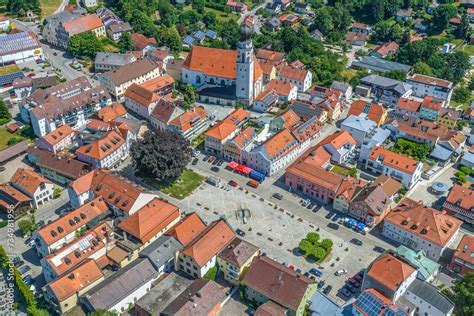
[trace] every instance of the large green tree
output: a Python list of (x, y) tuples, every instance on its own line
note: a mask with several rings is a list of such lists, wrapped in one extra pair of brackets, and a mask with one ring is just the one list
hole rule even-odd
[(451, 19), (457, 16), (457, 9), (454, 5), (450, 4), (441, 4), (435, 9), (431, 23), (432, 29), (436, 32), (440, 33), (446, 29), (450, 20)]
[(121, 53), (124, 53), (128, 51), (132, 50), (134, 45), (129, 32), (124, 32), (120, 38), (119, 45), (118, 43), (119, 47)]
[(32, 10), (34, 13), (39, 14), (41, 13), (41, 6), (39, 0), (8, 0), (7, 4), (6, 6), (8, 11), (16, 13), (20, 15), (25, 15), (28, 10)]
[(7, 107), (4, 101), (0, 99), (0, 125), (6, 124), (7, 123), (11, 120), (12, 116)]
[(469, 316), (474, 315), (474, 270), (465, 274), (463, 278), (455, 280), (453, 285), (451, 294), (449, 295), (451, 299), (455, 305), (455, 314), (458, 316)]
[(101, 42), (100, 42), (92, 31), (87, 31), (89, 32), (84, 32), (73, 36), (68, 40), (67, 51), (76, 56), (84, 56), (92, 58), (96, 55), (97, 52), (103, 51), (103, 46)]

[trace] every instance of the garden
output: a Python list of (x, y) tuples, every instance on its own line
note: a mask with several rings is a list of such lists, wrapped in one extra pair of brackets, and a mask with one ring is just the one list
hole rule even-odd
[(180, 199), (184, 198), (193, 192), (206, 178), (190, 170), (185, 169), (182, 173), (180, 177), (174, 181), (170, 183), (162, 182), (152, 179), (146, 179), (145, 182), (150, 185), (157, 188), (162, 192), (174, 198)]
[(320, 234), (313, 232), (309, 232), (306, 236), (306, 238), (300, 241), (299, 245), (299, 249), (306, 259), (313, 260), (320, 263), (329, 255), (332, 250), (333, 245), (333, 241), (330, 239), (324, 239), (320, 240)]
[(393, 147), (393, 151), (397, 153), (403, 154), (409, 156), (418, 161), (425, 161), (430, 153), (430, 144), (420, 144), (403, 138), (399, 138)]
[(474, 177), (474, 169), (468, 167), (463, 165), (460, 165), (458, 169), (460, 170), (455, 173), (455, 175), (456, 179), (462, 184), (464, 184), (468, 182), (468, 177), (470, 178)]

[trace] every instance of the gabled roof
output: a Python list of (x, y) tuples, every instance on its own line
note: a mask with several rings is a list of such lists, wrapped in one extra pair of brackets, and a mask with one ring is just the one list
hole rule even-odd
[(413, 273), (416, 273), (416, 269), (407, 263), (389, 253), (384, 253), (374, 260), (368, 269), (366, 273), (371, 277), (391, 290), (396, 291), (402, 283), (408, 279)]
[(104, 215), (109, 209), (102, 198), (98, 197), (61, 217), (58, 218), (49, 224), (38, 230), (38, 233), (47, 245), (50, 245), (59, 240), (95, 219)]
[(93, 159), (102, 160), (117, 150), (123, 145), (125, 144), (125, 140), (120, 133), (115, 130), (110, 130), (112, 131), (107, 132), (103, 137), (89, 144), (84, 145), (80, 147), (76, 150), (76, 153), (79, 153), (85, 156), (91, 157)]
[(132, 80), (151, 72), (158, 68), (162, 68), (162, 62), (156, 62), (147, 57), (145, 58), (136, 60), (128, 64), (124, 65), (117, 69), (111, 70), (105, 73), (104, 76), (108, 76), (111, 81), (117, 86), (121, 85)]
[(206, 229), (206, 225), (196, 213), (192, 213), (185, 216), (182, 220), (164, 234), (172, 236), (184, 246), (186, 246), (202, 232)]
[(67, 137), (74, 133), (74, 130), (67, 124), (61, 126), (55, 130), (47, 134), (41, 138), (44, 141), (49, 144), (53, 146), (55, 145)]
[(363, 113), (366, 114), (368, 118), (378, 124), (382, 123), (381, 119), (385, 116), (387, 112), (385, 108), (380, 104), (375, 103), (371, 103), (361, 100), (353, 101), (349, 110), (348, 115), (355, 115), (357, 116)]
[(295, 68), (291, 66), (287, 65), (286, 65), (281, 68), (279, 75), (281, 77), (288, 78), (292, 80), (299, 81), (304, 81), (309, 71), (305, 69)]
[(124, 116), (128, 113), (122, 104), (118, 102), (116, 102), (111, 105), (103, 108), (98, 111), (97, 114), (100, 119), (105, 122), (109, 122), (114, 120), (118, 117)]
[(395, 53), (398, 50), (399, 46), (396, 42), (392, 41), (393, 42), (385, 43), (383, 44), (378, 46), (371, 51), (371, 55), (373, 53), (377, 53), (383, 56), (387, 56), (387, 55)]
[(205, 265), (235, 238), (235, 234), (234, 233), (224, 220), (219, 220), (209, 225), (209, 226), (198, 236), (182, 250), (182, 253), (189, 257), (193, 258), (198, 266), (201, 267)]
[(330, 144), (337, 149), (339, 149), (343, 146), (348, 143), (353, 146), (356, 145), (356, 142), (352, 137), (347, 131), (339, 131), (329, 136), (324, 139), (319, 143), (318, 142), (318, 146), (322, 146)]
[(169, 86), (175, 83), (175, 80), (168, 74), (164, 74), (162, 75), (147, 81), (145, 83), (141, 84), (142, 87), (150, 91), (157, 93), (159, 93), (161, 89)]
[(453, 84), (452, 82), (434, 77), (432, 77), (420, 74), (416, 74), (406, 80), (408, 81), (412, 81), (428, 85), (444, 87), (445, 88), (452, 88)]
[[(208, 76), (213, 76), (223, 78), (236, 79), (236, 65), (238, 52), (233, 50), (219, 49), (200, 46), (193, 46), (191, 51), (188, 55), (182, 67), (195, 71), (199, 71)], [(258, 62), (254, 61), (254, 81), (258, 80), (262, 74), (262, 71)]]
[(223, 120), (217, 124), (207, 131), (206, 130), (205, 136), (215, 138), (221, 140), (221, 141), (225, 139), (237, 129), (239, 124), (243, 121), (250, 117), (250, 113), (240, 108), (234, 111), (230, 114)]
[(238, 134), (229, 142), (235, 144), (238, 148), (242, 149), (251, 141), (255, 138), (255, 133), (254, 129), (250, 127), (247, 127)]
[(372, 150), (369, 156), (369, 159), (374, 160), (383, 160), (383, 164), (399, 170), (405, 173), (409, 174), (413, 174), (418, 166), (418, 162), (415, 160), (397, 153), (391, 151), (379, 146), (375, 146)]
[(184, 132), (190, 129), (196, 122), (207, 119), (206, 118), (206, 114), (205, 110), (202, 106), (198, 106), (191, 109), (190, 109), (172, 120), (169, 124), (174, 126), (178, 128), (180, 130)]
[(474, 207), (474, 190), (455, 183), (451, 190), (446, 199), (446, 203), (447, 202), (465, 210), (471, 211)]
[(439, 112), (441, 110), (443, 102), (443, 100), (428, 96), (425, 96), (422, 103), (421, 108), (425, 108)]
[(131, 36), (132, 41), (134, 46), (139, 49), (141, 50), (145, 48), (148, 44), (151, 44), (156, 45), (157, 43), (155, 38), (149, 38), (141, 34), (136, 33), (132, 33)]
[(159, 94), (154, 93), (140, 85), (133, 83), (133, 84), (129, 86), (125, 92), (124, 96), (147, 108), (153, 103), (157, 102), (160, 98)]
[(393, 302), (371, 287), (370, 289), (365, 289), (359, 296), (352, 306), (359, 311), (360, 315), (369, 316), (380, 316), (384, 315), (397, 316), (409, 316), (402, 309)]
[(241, 267), (254, 255), (259, 251), (258, 247), (246, 241), (236, 237), (233, 241), (232, 241), (219, 253), (218, 258), (219, 258), (237, 267)]
[(416, 279), (411, 283), (407, 290), (412, 293), (440, 311), (444, 314), (447, 315), (451, 314), (455, 306), (453, 302), (448, 298), (440, 292), (438, 288), (432, 284)]
[(459, 258), (465, 262), (471, 265), (474, 265), (474, 236), (469, 235), (465, 234), (462, 238), (456, 249), (454, 256), (455, 257)]
[(424, 207), (421, 202), (416, 202), (406, 197), (392, 212), (385, 217), (384, 221), (396, 226), (418, 237), (429, 241), (439, 246), (444, 247), (451, 238), (459, 229), (463, 221), (449, 215), (445, 212), (438, 211), (432, 208)]
[(346, 201), (350, 201), (355, 195), (358, 191), (367, 185), (367, 182), (363, 180), (350, 177), (347, 177), (342, 180), (340, 185), (336, 192), (335, 197), (337, 198), (342, 195), (345, 199)]
[(265, 90), (271, 90), (275, 91), (278, 95), (286, 97), (289, 97), (291, 91), (297, 87), (292, 83), (288, 83), (282, 80), (274, 79), (270, 80), (265, 86)]
[(295, 175), (328, 190), (332, 192), (336, 192), (344, 178), (343, 176), (328, 171), (323, 168), (314, 165), (307, 162), (302, 162), (293, 165), (288, 168), (287, 172)]
[(288, 129), (284, 129), (270, 138), (255, 150), (258, 150), (266, 157), (271, 160), (275, 159), (279, 159), (285, 156), (291, 152), (295, 149), (298, 142), (297, 140), (291, 133)]
[(5, 210), (9, 209), (12, 204), (15, 208), (21, 203), (26, 202), (30, 202), (33, 200), (9, 184), (5, 184), (0, 186), (0, 206), (2, 206)]
[(71, 271), (70, 273), (63, 276), (47, 285), (52, 291), (56, 297), (59, 302), (63, 301), (87, 287), (98, 280), (104, 276), (94, 259), (89, 259), (79, 266)]
[(246, 273), (243, 278), (242, 283), (248, 287), (255, 290), (275, 302), (294, 311), (297, 310), (309, 285), (314, 284), (314, 281), (305, 276), (298, 273), (285, 266), (280, 264), (265, 256), (254, 258)]
[(423, 102), (412, 99), (404, 98), (400, 98), (397, 104), (397, 108), (411, 112), (418, 112), (421, 106), (422, 103)]
[(19, 188), (28, 194), (33, 195), (42, 183), (46, 183), (51, 184), (53, 183), (36, 172), (28, 169), (18, 168), (12, 177), (10, 181), (13, 185)]
[(144, 244), (152, 238), (171, 223), (179, 218), (179, 210), (177, 206), (166, 202), (158, 198), (154, 198), (136, 212), (117, 225), (119, 229), (126, 232), (134, 237)]
[(366, 208), (369, 215), (373, 216), (380, 216), (384, 214), (388, 210), (390, 206), (390, 199), (388, 195), (384, 191), (381, 186), (369, 186), (359, 190), (357, 194), (350, 203), (363, 203), (365, 212)]
[(97, 14), (87, 14), (83, 16), (71, 21), (63, 23), (63, 27), (68, 33), (70, 37), (74, 35), (93, 30), (97, 28), (103, 27), (104, 25), (102, 21)]
[(258, 49), (257, 54), (256, 56), (259, 61), (265, 61), (265, 63), (268, 63), (272, 65), (276, 65), (279, 64), (285, 60), (285, 56), (284, 53), (269, 50), (263, 49)]

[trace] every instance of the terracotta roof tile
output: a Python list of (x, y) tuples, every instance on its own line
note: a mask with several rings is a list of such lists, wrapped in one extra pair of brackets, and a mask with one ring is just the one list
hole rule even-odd
[(291, 166), (287, 169), (287, 173), (290, 173), (306, 180), (330, 191), (335, 193), (339, 187), (344, 178), (343, 176), (328, 171), (321, 167), (310, 164), (306, 162), (301, 162)]
[(393, 42), (385, 43), (383, 44), (378, 46), (374, 49), (373, 49), (371, 53), (377, 53), (383, 56), (385, 56), (393, 54), (398, 50), (399, 46), (396, 42), (392, 41)]
[(124, 145), (126, 140), (123, 138), (121, 134), (114, 130), (108, 132), (101, 138), (89, 144), (84, 145), (80, 147), (76, 150), (76, 154), (81, 154), (98, 160), (102, 160), (117, 150), (123, 145)]
[(451, 190), (446, 199), (446, 203), (447, 202), (469, 211), (474, 208), (474, 190), (471, 189), (455, 183)]
[(184, 246), (186, 246), (197, 236), (206, 229), (206, 226), (199, 216), (195, 213), (191, 213), (185, 217), (178, 223), (164, 234), (171, 235)]
[(369, 159), (376, 160), (383, 157), (383, 164), (399, 170), (404, 172), (408, 174), (413, 174), (417, 167), (417, 161), (408, 157), (402, 155), (391, 151), (379, 146), (375, 146), (369, 155)]
[(386, 216), (384, 220), (400, 228), (418, 236), (418, 237), (429, 241), (443, 247), (459, 229), (462, 223), (462, 221), (443, 212), (438, 211), (432, 208), (424, 207), (422, 203), (418, 203), (406, 197), (391, 213)]
[(190, 129), (196, 122), (201, 121), (206, 119), (206, 114), (205, 110), (202, 106), (198, 106), (191, 109), (185, 112), (179, 116), (170, 121), (170, 125), (176, 126), (178, 129), (184, 132)]
[(124, 96), (129, 99), (130, 99), (147, 108), (153, 103), (157, 102), (160, 98), (161, 97), (157, 94), (137, 84), (133, 83), (133, 84), (129, 86), (125, 92)]
[(438, 86), (448, 88), (452, 87), (452, 82), (434, 77), (418, 74), (414, 75), (407, 80), (409, 80), (425, 84), (430, 85)]
[(141, 34), (136, 33), (132, 33), (131, 36), (132, 41), (135, 47), (141, 50), (145, 48), (148, 44), (154, 44), (156, 45), (157, 43), (155, 38), (149, 38)]
[(181, 251), (189, 257), (192, 257), (200, 267), (204, 266), (212, 257), (216, 255), (236, 237), (234, 233), (224, 220), (219, 220), (209, 225), (199, 236), (198, 236)]
[(340, 196), (341, 195), (343, 195), (346, 200), (346, 201), (350, 201), (355, 195), (359, 190), (367, 185), (367, 182), (363, 180), (350, 177), (347, 177), (342, 180), (340, 185), (336, 192), (335, 196), (336, 198)]
[(275, 91), (278, 95), (282, 96), (287, 97), (289, 96), (291, 91), (297, 87), (293, 84), (284, 82), (283, 80), (274, 79), (270, 81), (265, 85), (265, 90), (271, 90)]
[(474, 265), (474, 236), (472, 236), (467, 234), (465, 235), (464, 235), (458, 246), (454, 255), (454, 257), (460, 258), (461, 259), (465, 262), (471, 264), (469, 265)]
[(5, 184), (0, 186), (0, 206), (1, 206), (6, 210), (10, 208), (10, 205), (12, 205), (16, 208), (20, 203), (26, 202), (30, 202), (33, 200), (9, 184)]
[(416, 273), (416, 269), (407, 263), (388, 253), (384, 253), (375, 260), (372, 263), (367, 272), (368, 275), (390, 289), (395, 291), (406, 280), (414, 273)]
[(425, 97), (424, 98), (421, 107), (422, 108), (426, 108), (437, 111), (440, 111), (442, 107), (443, 100), (432, 97), (427, 96)]
[(109, 122), (114, 120), (118, 117), (121, 117), (127, 114), (126, 110), (122, 104), (117, 102), (110, 105), (112, 106), (107, 106), (101, 109), (97, 112), (98, 117), (103, 121), (105, 122)]
[(11, 183), (20, 188), (29, 194), (33, 195), (38, 188), (41, 184), (46, 183), (52, 184), (53, 183), (36, 172), (28, 169), (18, 168), (14, 174), (11, 179)]
[(70, 37), (74, 35), (79, 34), (83, 32), (90, 31), (104, 26), (102, 21), (97, 14), (87, 14), (83, 16), (68, 22), (63, 23), (64, 29), (68, 32)]
[(167, 74), (163, 74), (162, 76), (159, 76), (150, 80), (145, 82), (146, 83), (141, 84), (142, 87), (150, 91), (157, 93), (162, 89), (169, 86), (174, 84), (175, 80), (171, 76)]
[(402, 184), (398, 181), (388, 176), (381, 175), (375, 179), (372, 183), (371, 185), (376, 186), (380, 185), (385, 193), (388, 195), (386, 196), (392, 197), (402, 188)]
[(242, 150), (249, 142), (255, 138), (255, 130), (250, 127), (246, 127), (245, 129), (239, 132), (239, 134), (234, 137), (231, 141), (233, 143)]
[(250, 113), (240, 108), (230, 114), (223, 120), (217, 124), (207, 131), (206, 130), (205, 136), (215, 138), (221, 140), (221, 141), (225, 139), (235, 131), (238, 129), (238, 125), (244, 120), (248, 119), (250, 117)]
[(383, 123), (382, 118), (386, 117), (387, 111), (381, 104), (373, 103), (366, 102), (362, 100), (355, 100), (352, 104), (349, 110), (348, 115), (354, 115), (358, 116), (363, 113), (367, 114), (368, 118), (378, 124)]
[(421, 106), (422, 102), (420, 101), (415, 100), (406, 98), (400, 98), (397, 104), (397, 108), (408, 111), (413, 112), (418, 112)]
[(308, 74), (308, 70), (305, 69), (295, 68), (291, 66), (287, 65), (286, 65), (281, 68), (279, 75), (281, 77), (288, 78), (292, 80), (299, 81), (303, 82)]
[(174, 205), (161, 200), (159, 198), (155, 198), (148, 203), (133, 214), (117, 225), (118, 228), (126, 232), (139, 240), (143, 245), (180, 216), (178, 207)]
[(269, 50), (263, 49), (258, 49), (257, 54), (256, 56), (259, 61), (263, 61), (272, 65), (280, 64), (280, 63), (284, 62), (285, 58), (285, 57), (284, 53)]
[(61, 126), (52, 132), (49, 133), (42, 137), (43, 140), (49, 144), (53, 146), (55, 145), (67, 137), (74, 133), (74, 130), (67, 124)]

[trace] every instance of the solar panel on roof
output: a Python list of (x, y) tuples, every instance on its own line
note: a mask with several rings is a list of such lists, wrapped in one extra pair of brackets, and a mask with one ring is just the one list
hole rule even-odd
[(26, 32), (21, 33), (9, 34), (10, 35), (0, 36), (0, 53), (5, 54), (14, 51), (22, 50), (37, 46), (38, 46), (37, 41)]
[(15, 79), (19, 78), (21, 79), (25, 77), (23, 73), (21, 72), (16, 72), (14, 73), (9, 74), (1, 76), (0, 77), (0, 86), (11, 84), (12, 84)]

